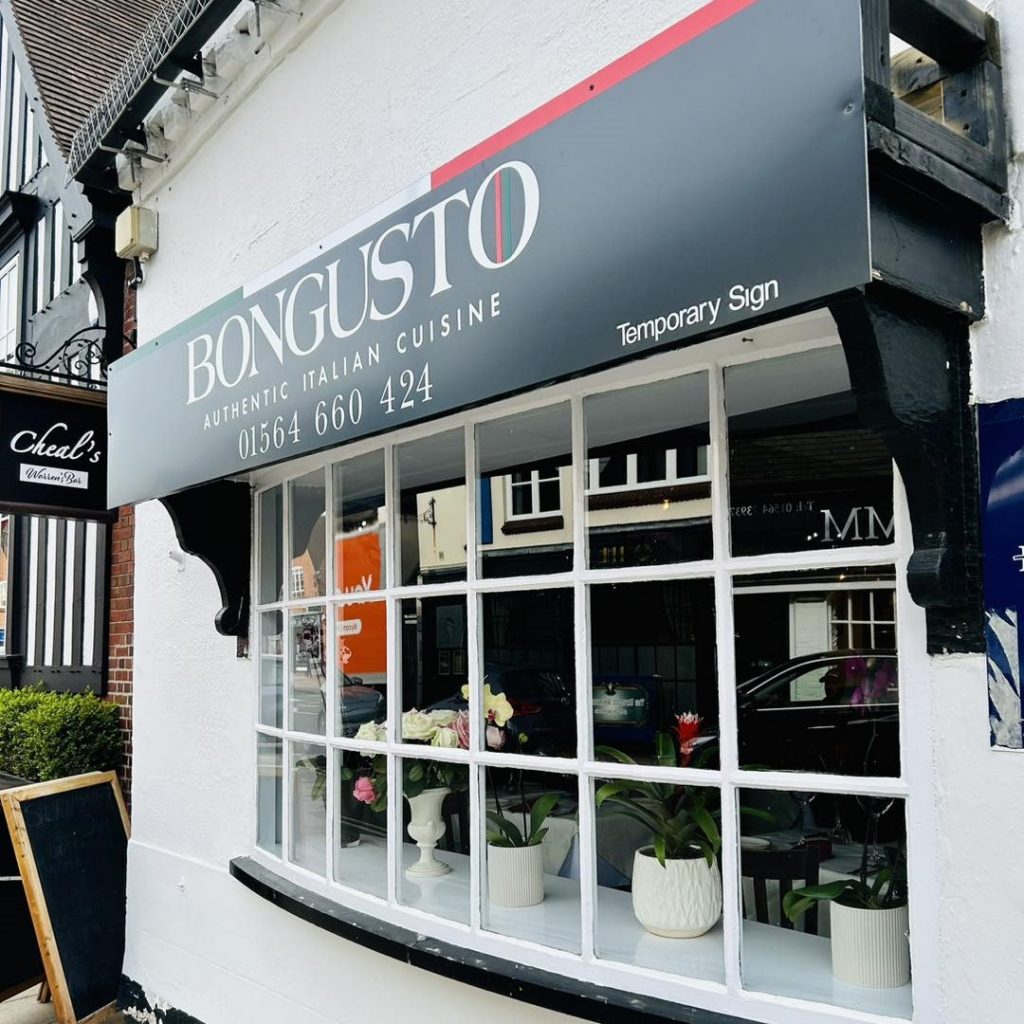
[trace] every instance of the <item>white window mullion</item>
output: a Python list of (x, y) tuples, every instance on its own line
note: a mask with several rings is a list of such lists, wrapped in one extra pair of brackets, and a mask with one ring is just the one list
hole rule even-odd
[(626, 486), (629, 488), (635, 488), (638, 483), (638, 457), (636, 453), (629, 453), (626, 457)]
[(33, 515), (29, 520), (28, 601), (26, 624), (26, 649), (25, 656), (27, 664), (34, 664), (38, 629), (37, 614), (38, 592), (38, 579), (37, 562), (40, 556), (39, 545), (39, 518)]
[[(478, 575), (478, 461), (475, 428), (470, 423), (464, 427), (465, 476), (467, 501), (466, 516), (467, 555), (466, 560), (467, 669), (469, 690), (470, 752), (484, 750), (484, 734), (482, 713), (482, 646), (480, 604), (481, 599), (475, 589)], [(471, 767), (469, 772), (470, 842), (470, 925), (475, 934), (482, 929), (482, 902), (484, 885), (486, 829), (485, 805), (486, 793), (484, 770)]]
[(73, 623), (76, 588), (75, 569), (75, 551), (78, 532), (85, 524), (75, 520), (68, 520), (66, 526), (64, 584), (63, 635), (60, 639), (62, 656), (55, 659), (58, 663), (69, 666), (74, 664), (73, 639)]
[[(330, 738), (335, 735), (338, 724), (337, 698), (338, 690), (336, 642), (336, 613), (338, 606), (330, 601), (335, 587), (336, 556), (334, 506), (334, 472), (329, 463), (325, 468), (324, 515), (324, 529), (325, 557), (323, 590), (326, 595), (323, 635), (321, 639), (321, 648), (325, 658), (324, 679), (324, 695), (325, 717), (324, 735), (326, 766), (326, 807), (325, 826), (327, 834), (325, 873), (329, 884), (333, 884), (338, 875), (335, 857), (344, 858), (345, 853), (340, 844), (341, 817), (340, 812), (341, 781), (339, 775), (339, 753), (330, 746)], [(392, 687), (390, 675), (392, 662), (389, 650), (387, 654), (388, 677), (386, 694)], [(385, 643), (390, 642), (392, 624), (387, 620)], [(386, 565), (390, 560), (382, 550)], [(391, 507), (386, 497), (386, 507)]]
[(48, 521), (46, 557), (46, 587), (44, 647), (44, 663), (48, 666), (55, 665), (58, 660), (55, 656), (55, 615), (58, 598), (56, 591), (57, 563), (57, 534), (58, 520), (51, 517)]
[[(291, 817), (291, 792), (293, 781), (294, 754), (291, 741), (286, 738), (282, 741), (282, 799), (281, 854), (283, 862), (293, 864)], [(283, 658), (282, 665), (283, 688), (282, 724), (286, 736), (292, 732), (291, 711), (293, 680), (292, 664), (294, 660), (292, 626), (289, 612), (285, 609), (282, 613), (283, 642), (282, 647)], [(282, 485), (282, 510), (280, 527), (283, 531), (282, 556), (282, 590), (284, 594), (290, 594), (291, 536), (291, 487)]]

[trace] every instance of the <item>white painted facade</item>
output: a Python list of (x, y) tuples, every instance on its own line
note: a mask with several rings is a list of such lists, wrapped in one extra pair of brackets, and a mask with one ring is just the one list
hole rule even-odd
[[(302, 19), (285, 19), (172, 146), (168, 164), (148, 170), (138, 198), (160, 214), (160, 248), (138, 293), (139, 343), (145, 343), (243, 282), (254, 279), (701, 5), (701, 0), (496, 4), (481, 0), (386, 0), (306, 0)], [(130, 846), (126, 974), (142, 985), (151, 1003), (176, 1007), (209, 1024), (308, 1024), (411, 1020), (432, 1024), (551, 1024), (567, 1018), (409, 967), (318, 930), (254, 896), (227, 874), (229, 859), (252, 852), (255, 831), (254, 772), (255, 668), (211, 624), (221, 602), (211, 571), (187, 556), (182, 573), (167, 553), (177, 548), (169, 517), (154, 501), (137, 510), (133, 838)], [(984, 657), (925, 657), (918, 652), (916, 668), (905, 676), (904, 741), (916, 832), (912, 868), (916, 1018), (921, 1024), (1016, 1023), (1024, 1010), (1024, 816), (1024, 758), (990, 748)], [(989, 316), (975, 331), (975, 397), (979, 402), (1024, 395), (1024, 252), (1019, 208), (1010, 228), (991, 229), (985, 243)], [(990, 5), (1001, 22), (1011, 117), (1024, 122), (1024, 7), (1013, 0)], [(848, 1013), (714, 995), (703, 1004), (742, 1016), (779, 1022), (871, 1019)], [(923, 653), (924, 613), (909, 607), (903, 621), (904, 639)], [(1023, 153), (1013, 167), (1016, 197), (1024, 201)]]

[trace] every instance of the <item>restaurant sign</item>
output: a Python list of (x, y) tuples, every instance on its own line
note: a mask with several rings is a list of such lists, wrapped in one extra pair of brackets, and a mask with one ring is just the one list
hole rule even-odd
[(751, 321), (770, 319), (868, 282), (871, 276), (859, 0), (717, 0), (428, 176), (392, 200), (114, 364), (110, 370), (111, 505), (163, 495), (204, 481), (240, 473), (667, 348), (730, 332)]
[(107, 430), (105, 396), (102, 391), (45, 383), (4, 374), (0, 379), (0, 509), (9, 512), (64, 516), (76, 518), (108, 518), (106, 499), (107, 477)]

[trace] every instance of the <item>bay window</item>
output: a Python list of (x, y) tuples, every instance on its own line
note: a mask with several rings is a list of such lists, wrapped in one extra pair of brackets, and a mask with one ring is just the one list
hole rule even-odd
[[(616, 371), (341, 451), (269, 474), (256, 498), (259, 679), (256, 848), (266, 862), (337, 901), (463, 945), (626, 989), (713, 1008), (739, 998), (755, 1018), (775, 999), (827, 1003), (854, 1014), (911, 1017), (911, 984), (875, 989), (838, 983), (831, 977), (828, 905), (790, 921), (781, 904), (787, 891), (818, 880), (875, 879), (906, 864), (908, 797), (903, 766), (900, 678), (907, 546), (892, 463), (879, 439), (859, 425), (841, 348), (825, 337), (800, 351), (748, 353), (738, 346), (710, 364), (707, 346), (657, 361), (660, 372)], [(674, 925), (645, 916), (641, 877), (667, 848), (669, 862), (704, 864), (707, 921)], [(506, 866), (524, 850), (541, 874), (540, 896)], [(300, 566), (306, 583), (301, 595), (281, 585)], [(892, 898), (906, 899), (905, 873)]]

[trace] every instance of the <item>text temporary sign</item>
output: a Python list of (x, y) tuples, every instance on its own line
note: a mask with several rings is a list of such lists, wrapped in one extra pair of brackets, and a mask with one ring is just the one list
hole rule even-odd
[(112, 505), (153, 497), (386, 430), (766, 318), (868, 282), (870, 273), (859, 0), (718, 0), (297, 258), (113, 365), (110, 380), (111, 463), (109, 500)]

